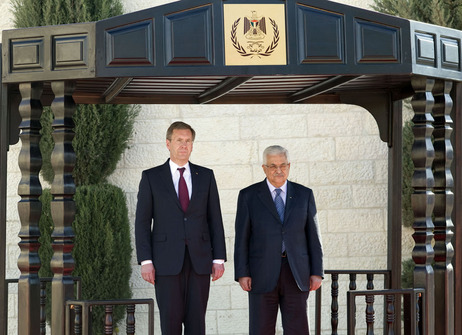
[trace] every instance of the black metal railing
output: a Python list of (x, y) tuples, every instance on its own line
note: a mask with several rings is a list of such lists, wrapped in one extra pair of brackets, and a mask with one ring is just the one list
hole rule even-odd
[[(348, 276), (349, 280), (348, 290), (352, 291), (357, 290), (357, 284), (358, 276), (363, 276), (367, 279), (366, 288), (368, 290), (374, 290), (375, 286), (374, 280), (376, 276), (383, 276), (383, 288), (388, 289), (390, 274), (390, 270), (325, 270), (325, 275), (330, 276), (331, 282), (331, 298), (332, 296), (331, 304), (331, 335), (338, 335), (339, 313), (339, 305), (338, 301), (339, 295), (339, 276), (343, 275)], [(315, 335), (321, 335), (321, 321), (322, 293), (322, 289), (318, 289), (316, 292), (315, 329)]]
[(405, 307), (403, 310), (404, 314), (404, 334), (415, 335), (423, 334), (420, 328), (421, 312), (421, 304), (423, 297), (424, 289), (400, 289), (396, 290), (389, 289), (381, 290), (351, 291), (347, 292), (347, 335), (355, 335), (356, 319), (356, 297), (360, 296), (364, 296), (366, 305), (365, 310), (366, 334), (373, 335), (374, 333), (375, 316), (374, 303), (376, 296), (384, 296), (386, 303), (386, 313), (384, 334), (389, 335), (394, 335), (395, 322), (401, 322), (401, 313), (397, 316), (394, 306), (397, 298), (402, 299)]
[(66, 302), (66, 335), (91, 335), (91, 311), (93, 306), (104, 306), (105, 310), (104, 325), (104, 334), (111, 335), (114, 333), (113, 314), (113, 306), (120, 305), (126, 306), (126, 335), (135, 335), (135, 305), (148, 305), (148, 335), (154, 335), (154, 299), (127, 299), (125, 300), (99, 300), (87, 301), (71, 300)]
[[(47, 283), (51, 283), (53, 278), (49, 277), (40, 278), (40, 326), (40, 335), (46, 335), (46, 306), (47, 294), (46, 287)], [(81, 277), (73, 277), (74, 284), (75, 290), (75, 295), (76, 299), (81, 299)], [(6, 279), (5, 282), (4, 293), (5, 301), (8, 301), (9, 287), (10, 284), (17, 284), (19, 281), (19, 279)], [(3, 326), (3, 334), (8, 334), (8, 317), (7, 313), (9, 308), (5, 308), (5, 313), (4, 318), (5, 322)]]

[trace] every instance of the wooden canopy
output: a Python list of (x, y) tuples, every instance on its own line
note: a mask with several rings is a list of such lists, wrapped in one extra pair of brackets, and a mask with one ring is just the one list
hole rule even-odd
[[(41, 210), (38, 199), (42, 189), (38, 180), (41, 161), (38, 145), (42, 105), (52, 105), (55, 115), (54, 130), (56, 145), (54, 156), (55, 179), (53, 187), (56, 234), (54, 238), (56, 270), (53, 282), (53, 315), (64, 317), (62, 301), (69, 299), (72, 291), (68, 279), (73, 267), (70, 254), (73, 243), (72, 223), (74, 212), (72, 196), (75, 188), (71, 175), (74, 154), (71, 145), (73, 134), (72, 113), (76, 104), (108, 103), (113, 104), (304, 104), (344, 103), (360, 105), (372, 113), (378, 124), (381, 138), (390, 147), (389, 192), (389, 239), (388, 264), (392, 272), (391, 287), (400, 288), (401, 251), (401, 100), (410, 96), (415, 114), (413, 158), (416, 172), (413, 179), (414, 195), (415, 285), (426, 289), (426, 332), (433, 335), (435, 327), (447, 330), (446, 334), (462, 332), (461, 320), (455, 320), (453, 313), (462, 314), (462, 295), (454, 286), (452, 235), (455, 231), (455, 278), (461, 281), (462, 238), (459, 227), (462, 223), (460, 194), (462, 185), (459, 167), (462, 160), (461, 139), (461, 31), (408, 20), (324, 0), (184, 0), (96, 22), (3, 31), (2, 46), (1, 183), (0, 274), (4, 280), (6, 207), (6, 159), (8, 146), (22, 139), (20, 197), (21, 243), (19, 295), (21, 322), (30, 326), (19, 326), (20, 334), (35, 334), (32, 326), (38, 321), (34, 306), (38, 300), (37, 268), (40, 263), (37, 252), (37, 225)], [(54, 321), (52, 328), (63, 329), (64, 321)], [(444, 298), (435, 300), (435, 293)]]

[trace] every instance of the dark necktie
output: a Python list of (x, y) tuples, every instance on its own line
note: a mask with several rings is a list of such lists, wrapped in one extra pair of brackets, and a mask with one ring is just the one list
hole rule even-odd
[[(279, 189), (275, 189), (276, 195), (274, 201), (276, 208), (278, 214), (282, 223), (284, 220), (284, 203), (280, 195), (282, 191), (282, 190), (278, 188)], [(282, 253), (286, 252), (285, 251), (285, 243), (283, 239), (282, 244)]]
[(284, 203), (280, 195), (282, 191), (281, 189), (275, 189), (276, 195), (274, 200), (277, 212), (282, 222), (284, 221)]
[(183, 176), (183, 174), (185, 170), (184, 166), (183, 168), (178, 168), (180, 175), (178, 186), (178, 195), (181, 206), (185, 213), (187, 209), (189, 204), (189, 194), (186, 182)]

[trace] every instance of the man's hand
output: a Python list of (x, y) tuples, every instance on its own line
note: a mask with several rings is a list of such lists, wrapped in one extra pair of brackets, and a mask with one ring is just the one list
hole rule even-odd
[(241, 287), (244, 291), (251, 291), (251, 281), (252, 281), (251, 277), (240, 277), (239, 279), (239, 283)]
[(222, 277), (225, 271), (224, 264), (214, 263), (213, 262), (212, 269), (212, 273), (211, 278), (212, 276), (212, 281), (215, 281)]
[(322, 278), (321, 276), (317, 276), (313, 275), (314, 276), (310, 276), (310, 291), (314, 291), (320, 288), (322, 283)]
[(152, 263), (148, 263), (141, 266), (141, 274), (143, 279), (148, 282), (154, 285), (155, 283), (155, 271), (154, 267)]

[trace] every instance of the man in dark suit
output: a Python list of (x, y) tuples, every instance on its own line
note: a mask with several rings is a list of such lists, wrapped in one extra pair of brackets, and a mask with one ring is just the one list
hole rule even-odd
[(284, 335), (304, 335), (309, 334), (307, 314), (307, 300), (309, 292), (318, 289), (321, 285), (323, 274), (323, 254), (319, 229), (316, 216), (316, 208), (312, 190), (294, 182), (287, 181), (290, 168), (288, 153), (285, 148), (278, 146), (269, 146), (263, 153), (263, 169), (267, 178), (240, 191), (239, 195), (235, 226), (235, 249), (234, 253), (235, 269), (235, 279), (245, 291), (249, 292), (249, 310), (250, 314), (249, 329), (251, 335), (268, 335), (275, 334), (275, 330), (278, 308), (281, 312)]
[(223, 275), (226, 252), (223, 226), (217, 186), (212, 170), (190, 163), (189, 158), (192, 151), (195, 132), (187, 123), (175, 122), (167, 129), (166, 144), (170, 154), (170, 159), (162, 165), (143, 171), (139, 187), (138, 200), (136, 212), (135, 231), (137, 258), (141, 266), (142, 278), (155, 286), (156, 298), (159, 310), (162, 335), (181, 335), (184, 323), (184, 333), (192, 335), (205, 335), (205, 317), (210, 285), (210, 274), (213, 281), (218, 279)]

